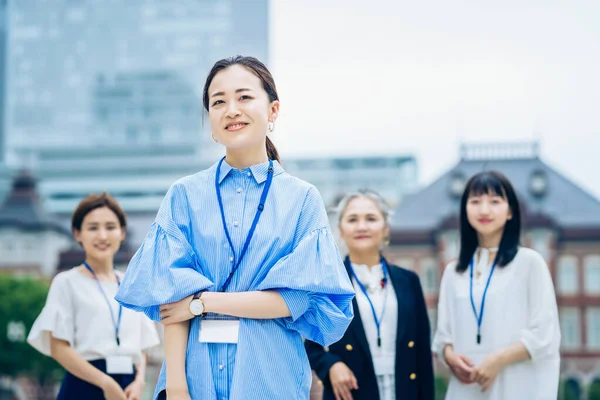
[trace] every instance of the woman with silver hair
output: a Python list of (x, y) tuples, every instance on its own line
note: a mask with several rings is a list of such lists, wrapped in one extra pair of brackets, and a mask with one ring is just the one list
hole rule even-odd
[(328, 348), (307, 340), (305, 344), (310, 363), (324, 386), (323, 399), (349, 400), (398, 399), (411, 399), (428, 400), (434, 398), (434, 385), (432, 359), (430, 348), (430, 327), (424, 297), (418, 276), (413, 272), (388, 263), (381, 253), (382, 248), (389, 243), (390, 231), (390, 209), (376, 192), (363, 190), (346, 195), (338, 205), (338, 225), (340, 236), (347, 249), (345, 265), (356, 292), (353, 302), (355, 316), (342, 339)]

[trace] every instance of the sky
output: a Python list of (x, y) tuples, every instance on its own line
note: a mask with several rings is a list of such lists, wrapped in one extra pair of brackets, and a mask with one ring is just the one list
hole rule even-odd
[(374, 0), (271, 0), (271, 34), (269, 66), (275, 78), (281, 102), (280, 116), (272, 136), (283, 157), (308, 157), (332, 155), (416, 155), (418, 163), (420, 184), (425, 186), (459, 161), (459, 142), (475, 143), (540, 140), (542, 159), (600, 199), (600, 3), (595, 0), (538, 0), (497, 2)]

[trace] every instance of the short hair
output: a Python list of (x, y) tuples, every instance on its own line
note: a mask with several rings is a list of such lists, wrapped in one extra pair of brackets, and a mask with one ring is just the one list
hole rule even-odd
[(99, 194), (91, 194), (81, 201), (73, 213), (71, 222), (73, 231), (74, 230), (80, 231), (84, 217), (97, 208), (106, 207), (115, 213), (119, 221), (121, 227), (125, 228), (127, 223), (126, 220), (126, 215), (116, 200), (111, 195), (106, 192)]

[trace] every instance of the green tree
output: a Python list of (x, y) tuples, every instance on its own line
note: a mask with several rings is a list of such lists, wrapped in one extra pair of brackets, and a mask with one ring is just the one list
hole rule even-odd
[(588, 392), (587, 397), (588, 400), (600, 400), (600, 378), (596, 378), (590, 385), (588, 388)]
[(0, 275), (0, 375), (15, 377), (21, 375), (28, 375), (38, 386), (38, 398), (42, 399), (53, 393), (51, 389), (63, 374), (63, 369), (51, 358), (43, 355), (29, 345), (26, 341), (26, 336), (29, 332), (35, 320), (43, 308), (45, 303), (49, 288), (49, 282), (43, 279), (18, 277), (5, 275)]
[(579, 384), (576, 380), (572, 379), (561, 380), (559, 387), (559, 391), (558, 400), (581, 400), (581, 388)]
[(435, 399), (438, 400), (443, 400), (446, 394), (448, 386), (448, 379), (444, 376), (440, 375), (436, 375), (435, 378)]

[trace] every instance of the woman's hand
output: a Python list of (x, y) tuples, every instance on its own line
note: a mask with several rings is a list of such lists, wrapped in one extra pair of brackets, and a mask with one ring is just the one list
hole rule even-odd
[(106, 375), (106, 376), (102, 385), (101, 388), (106, 399), (107, 400), (127, 400), (126, 394), (117, 382), (110, 376)]
[(358, 386), (356, 378), (352, 371), (348, 368), (346, 364), (342, 362), (337, 362), (331, 366), (329, 373), (329, 377), (334, 393), (336, 400), (354, 400), (350, 390), (357, 390)]
[(125, 393), (127, 400), (140, 400), (145, 384), (144, 382), (138, 379), (135, 379), (131, 384), (126, 387), (125, 392)]
[(193, 298), (193, 294), (181, 300), (173, 303), (164, 304), (160, 306), (160, 310), (159, 315), (161, 319), (160, 323), (164, 325), (172, 324), (186, 321), (191, 319), (195, 317), (189, 309), (190, 303)]
[(484, 392), (490, 388), (498, 374), (504, 366), (500, 358), (497, 354), (493, 353), (486, 357), (481, 364), (476, 367), (472, 372), (470, 376), (471, 380), (476, 382), (482, 386), (482, 392)]
[(458, 354), (453, 350), (452, 346), (447, 346), (444, 350), (444, 358), (446, 362), (450, 368), (452, 372), (461, 383), (466, 384), (470, 384), (475, 381), (471, 378), (471, 375), (474, 370), (474, 364), (467, 356)]

